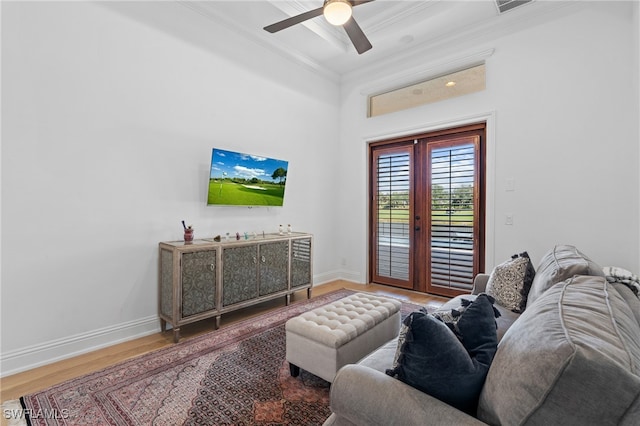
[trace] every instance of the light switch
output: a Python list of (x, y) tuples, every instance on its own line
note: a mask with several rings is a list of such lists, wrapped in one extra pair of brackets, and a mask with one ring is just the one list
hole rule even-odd
[(513, 178), (507, 178), (506, 181), (505, 187), (506, 191), (515, 191), (515, 179)]
[(513, 225), (513, 214), (510, 213), (506, 215), (505, 222), (506, 225)]

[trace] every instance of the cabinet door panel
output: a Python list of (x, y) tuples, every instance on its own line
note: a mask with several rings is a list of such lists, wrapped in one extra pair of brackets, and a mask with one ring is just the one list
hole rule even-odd
[(200, 313), (216, 309), (215, 301), (216, 283), (215, 275), (216, 261), (216, 250), (185, 253), (182, 256), (182, 318)]
[(260, 258), (259, 266), (260, 280), (259, 292), (261, 296), (288, 289), (288, 271), (289, 241), (260, 244)]
[(303, 238), (301, 239), (296, 239), (292, 240), (291, 271), (291, 286), (292, 288), (301, 286), (311, 284), (312, 280), (311, 273), (311, 238)]
[(222, 290), (223, 306), (227, 306), (258, 297), (258, 246), (241, 246), (241, 247), (223, 248), (223, 267)]

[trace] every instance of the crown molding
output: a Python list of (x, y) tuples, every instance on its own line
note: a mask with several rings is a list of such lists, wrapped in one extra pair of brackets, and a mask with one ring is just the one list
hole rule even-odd
[(190, 11), (196, 13), (218, 25), (221, 25), (243, 38), (252, 42), (262, 48), (266, 48), (279, 55), (304, 67), (305, 68), (330, 81), (336, 83), (340, 83), (340, 75), (324, 66), (305, 54), (297, 50), (290, 48), (285, 48), (275, 41), (271, 41), (267, 38), (262, 38), (255, 35), (237, 25), (233, 20), (218, 12), (214, 8), (202, 7), (202, 2), (186, 0), (178, 0), (176, 3), (184, 7)]
[[(522, 8), (525, 12), (515, 9), (501, 16), (499, 25), (492, 19), (480, 22), (463, 30), (457, 29), (397, 53), (382, 56), (377, 55), (369, 60), (362, 58), (360, 67), (341, 73), (334, 70), (300, 50), (283, 46), (275, 39), (261, 36), (242, 27), (214, 7), (207, 7), (207, 2), (192, 0), (174, 0), (180, 5), (202, 16), (253, 43), (303, 67), (332, 82), (345, 85), (360, 80), (370, 80), (373, 76), (382, 75), (394, 64), (406, 63), (411, 64), (418, 58), (438, 57), (437, 52), (456, 44), (463, 46), (471, 40), (483, 40), (490, 42), (491, 38), (500, 37), (548, 17), (559, 8), (572, 9), (571, 5), (582, 2), (570, 1), (547, 2), (535, 1)], [(401, 25), (404, 20), (422, 15), (440, 2), (435, 0), (424, 1), (402, 1), (402, 7), (394, 2), (387, 2), (389, 9), (364, 21), (368, 34), (380, 32), (388, 28)], [(301, 24), (319, 36), (340, 52), (349, 52), (350, 44), (342, 30), (320, 20), (312, 20)], [(309, 2), (298, 0), (284, 2), (280, 0), (266, 0), (265, 2), (291, 16), (309, 10)]]
[(364, 67), (355, 69), (342, 75), (342, 83), (344, 84), (369, 78), (375, 75), (384, 75), (389, 66), (401, 63), (410, 63), (416, 58), (427, 58), (434, 55), (437, 50), (450, 45), (456, 45), (463, 46), (468, 40), (484, 40), (488, 41), (508, 34), (530, 25), (544, 21), (552, 14), (559, 10), (570, 11), (576, 7), (579, 1), (541, 2), (537, 1), (528, 4), (524, 9), (531, 9), (524, 13), (518, 10), (514, 10), (499, 17), (502, 21), (499, 26), (492, 19), (478, 23), (464, 30), (457, 29), (451, 32), (432, 39), (427, 43), (421, 43), (411, 48)]

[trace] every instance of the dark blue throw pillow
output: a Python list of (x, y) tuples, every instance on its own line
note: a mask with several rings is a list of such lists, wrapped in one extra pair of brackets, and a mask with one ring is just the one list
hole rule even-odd
[(481, 294), (466, 308), (457, 322), (455, 332), (437, 318), (424, 312), (413, 312), (404, 321), (404, 340), (399, 342), (398, 355), (394, 368), (387, 370), (386, 373), (454, 407), (473, 415), (476, 413), (478, 399), (491, 363), (497, 349), (497, 335), (493, 299), (485, 294)]

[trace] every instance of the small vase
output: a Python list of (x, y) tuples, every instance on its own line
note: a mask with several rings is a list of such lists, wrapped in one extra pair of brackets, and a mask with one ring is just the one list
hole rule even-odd
[(192, 243), (194, 238), (194, 229), (192, 228), (188, 228), (184, 230), (184, 239), (185, 243)]

